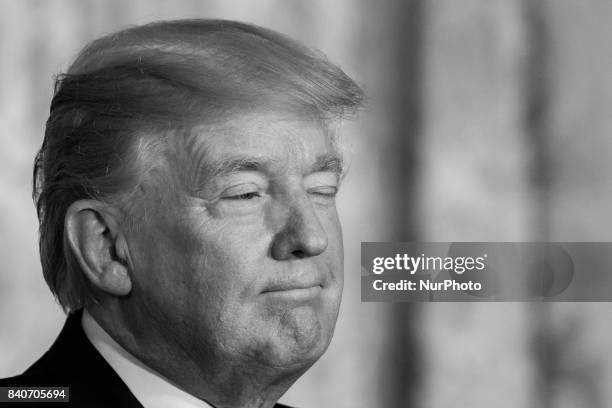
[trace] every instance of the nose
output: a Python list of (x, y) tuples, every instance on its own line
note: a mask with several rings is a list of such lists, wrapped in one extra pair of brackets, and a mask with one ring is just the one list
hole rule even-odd
[(328, 239), (327, 234), (320, 221), (313, 204), (306, 198), (302, 200), (295, 200), (292, 204), (281, 230), (274, 236), (271, 249), (271, 254), (274, 259), (279, 260), (285, 260), (299, 258), (304, 258), (318, 255), (325, 251), (328, 245)]

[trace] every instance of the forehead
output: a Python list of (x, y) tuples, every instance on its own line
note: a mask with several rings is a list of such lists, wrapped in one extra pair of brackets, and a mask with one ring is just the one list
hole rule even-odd
[(264, 166), (269, 170), (285, 170), (305, 171), (323, 157), (338, 157), (333, 141), (333, 136), (326, 125), (318, 120), (291, 115), (265, 112), (237, 115), (222, 123), (200, 127), (183, 139), (184, 160), (189, 163), (189, 167), (195, 167), (208, 173), (217, 171), (224, 166), (239, 161), (248, 167), (249, 161), (254, 165)]

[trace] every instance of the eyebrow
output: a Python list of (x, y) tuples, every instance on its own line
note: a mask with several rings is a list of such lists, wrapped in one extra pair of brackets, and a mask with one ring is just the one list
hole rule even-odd
[(263, 157), (262, 158), (248, 157), (236, 157), (226, 160), (220, 162), (211, 166), (210, 173), (214, 176), (221, 176), (243, 171), (264, 171), (268, 166), (268, 164), (264, 164), (272, 161), (272, 159)]
[(318, 156), (314, 164), (311, 169), (311, 173), (320, 172), (331, 172), (339, 174), (339, 175), (343, 173), (344, 165), (343, 159), (340, 155), (333, 153), (330, 153)]
[[(209, 172), (213, 176), (222, 176), (244, 171), (264, 172), (277, 160), (267, 157), (255, 157), (246, 156), (242, 157), (235, 157), (222, 161), (211, 166)], [(321, 172), (332, 172), (340, 175), (343, 171), (343, 160), (338, 154), (330, 153), (318, 156), (310, 169), (310, 173)]]

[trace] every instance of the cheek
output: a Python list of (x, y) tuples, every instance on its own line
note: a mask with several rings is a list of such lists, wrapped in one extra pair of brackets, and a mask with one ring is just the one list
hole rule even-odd
[(266, 253), (265, 243), (262, 239), (262, 230), (256, 226), (237, 224), (233, 222), (219, 222), (215, 220), (190, 217), (174, 228), (168, 238), (168, 244), (172, 246), (173, 257), (177, 258), (174, 263), (182, 269), (176, 272), (182, 275), (184, 280), (188, 282), (192, 291), (197, 291), (201, 302), (230, 303), (242, 299), (246, 299), (250, 294), (259, 275), (258, 270)]
[(318, 211), (319, 219), (326, 232), (328, 240), (328, 247), (326, 251), (329, 257), (333, 258), (336, 263), (343, 264), (343, 241), (342, 230), (337, 211), (335, 208), (328, 208)]
[(147, 218), (136, 230), (131, 232), (131, 250), (133, 254), (134, 272), (138, 287), (144, 292), (144, 302), (165, 302), (174, 298), (174, 302), (180, 304), (190, 301), (186, 296), (195, 276), (192, 272), (197, 259), (196, 255), (202, 250), (202, 243), (195, 227), (197, 223), (187, 221), (181, 213), (185, 212), (174, 203), (169, 204), (157, 198), (147, 202), (157, 204), (155, 208), (149, 203), (147, 210)]
[[(335, 208), (324, 220), (323, 225), (328, 235), (328, 247), (325, 254), (327, 263), (332, 272), (331, 281), (324, 298), (325, 305), (324, 312), (329, 318), (333, 322), (335, 322), (340, 301), (342, 294), (344, 282), (344, 255), (342, 229)], [(328, 329), (333, 331), (333, 323)]]

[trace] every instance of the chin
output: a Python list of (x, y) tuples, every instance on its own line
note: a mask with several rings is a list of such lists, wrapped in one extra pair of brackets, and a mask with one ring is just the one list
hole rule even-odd
[(274, 337), (270, 339), (268, 353), (268, 357), (270, 365), (295, 369), (306, 369), (316, 362), (326, 350), (330, 342), (334, 326), (333, 322), (327, 322), (310, 307), (300, 307), (292, 310), (283, 315), (279, 322), (280, 326)]

